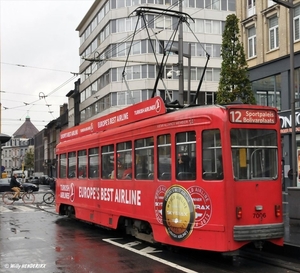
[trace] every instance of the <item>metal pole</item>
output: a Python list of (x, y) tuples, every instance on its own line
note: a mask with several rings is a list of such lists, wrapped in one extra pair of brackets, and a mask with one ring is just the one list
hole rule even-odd
[[(294, 7), (290, 7), (292, 8), (289, 8), (289, 16), (290, 34), (289, 32), (290, 38), (290, 80), (291, 112), (291, 118), (292, 134), (291, 138), (293, 139), (291, 140), (292, 144), (291, 146), (292, 152), (292, 159), (291, 157), (292, 163), (293, 175), (292, 186), (295, 187), (297, 186), (297, 163), (296, 165), (297, 159), (296, 152), (297, 148), (296, 144), (295, 119), (295, 99), (294, 78), (294, 41), (293, 36), (294, 38), (293, 29)], [(290, 3), (293, 4), (293, 0), (290, 0)]]
[[(180, 72), (179, 81), (179, 85), (178, 100), (180, 104), (183, 104), (183, 99), (184, 81), (183, 60), (183, 22), (181, 21), (179, 25), (178, 42), (178, 68)], [(182, 12), (182, 0), (179, 0), (179, 11)], [(180, 20), (182, 20), (181, 17)]]
[(295, 117), (295, 100), (294, 77), (294, 35), (293, 28), (294, 10), (295, 6), (293, 4), (293, 0), (286, 1), (278, 0), (272, 0), (276, 3), (282, 5), (287, 8), (289, 9), (289, 24), (290, 55), (290, 93), (291, 115), (291, 127), (292, 131), (291, 138), (291, 164), (293, 172), (292, 186), (295, 187), (297, 186), (297, 159), (296, 152), (297, 146), (296, 146)]
[[(2, 59), (1, 61), (1, 41), (0, 43), (0, 134), (2, 131), (2, 107), (1, 92), (2, 89), (1, 84), (2, 69), (1, 65), (2, 67), (1, 63)], [(0, 14), (1, 12), (1, 0), (0, 2)], [(2, 173), (0, 177), (1, 179), (2, 177)], [(0, 39), (1, 37), (1, 32), (0, 34)], [(1, 164), (0, 167), (2, 166)]]
[(187, 99), (187, 103), (190, 104), (190, 99), (191, 83), (191, 43), (189, 43), (188, 48), (188, 84)]
[(2, 144), (0, 140), (0, 178), (2, 178)]

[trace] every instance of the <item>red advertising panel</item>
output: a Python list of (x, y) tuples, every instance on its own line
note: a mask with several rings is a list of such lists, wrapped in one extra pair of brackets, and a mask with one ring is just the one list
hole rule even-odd
[(275, 124), (277, 119), (277, 115), (275, 111), (271, 110), (245, 109), (230, 109), (229, 112), (229, 118), (232, 123), (243, 123), (264, 124)]
[(138, 103), (123, 109), (96, 119), (65, 130), (61, 132), (60, 137), (61, 142), (80, 137), (94, 133), (117, 127), (134, 122), (156, 116), (166, 113), (166, 109), (163, 101), (161, 97), (154, 97), (152, 99)]

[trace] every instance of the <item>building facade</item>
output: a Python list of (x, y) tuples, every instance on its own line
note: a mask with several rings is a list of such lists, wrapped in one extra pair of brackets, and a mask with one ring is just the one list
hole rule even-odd
[[(249, 74), (255, 96), (258, 104), (278, 107), (281, 122), (281, 126), (283, 150), (283, 173), (285, 188), (292, 182), (288, 179), (288, 172), (292, 166), (291, 160), (292, 156), (291, 119), (291, 106), (290, 77), (290, 55), (289, 18), (290, 14), (289, 9), (270, 0), (264, 1), (244, 0), (242, 1), (237, 1), (236, 10), (237, 17), (240, 19), (241, 38), (245, 48), (246, 56), (249, 67)], [(294, 74), (294, 85), (295, 99), (300, 98), (300, 0), (297, 0), (292, 2), (295, 7), (292, 15), (294, 24), (293, 26), (294, 58), (295, 65)], [(300, 131), (300, 102), (295, 102), (296, 116), (296, 132)], [(300, 134), (296, 133), (297, 152), (300, 156)], [(300, 172), (300, 160), (298, 164)]]
[[(106, 1), (95, 1), (77, 28), (80, 38), (80, 47), (79, 52), (81, 60), (80, 70), (81, 82), (79, 89), (80, 100), (79, 113), (81, 123), (120, 109), (128, 105), (148, 99), (152, 96), (153, 89), (158, 71), (158, 65), (163, 57), (164, 50), (168, 48), (170, 38), (178, 19), (170, 16), (154, 14), (150, 12), (145, 14), (145, 22), (135, 12), (137, 8), (144, 7), (158, 8), (178, 11), (178, 2), (171, 0), (110, 0)], [(201, 88), (199, 99), (201, 104), (212, 104), (215, 100), (215, 93), (217, 89), (220, 76), (222, 35), (227, 15), (235, 12), (235, 0), (192, 0), (183, 2), (182, 11), (193, 18), (189, 22), (189, 27), (184, 23), (183, 28), (183, 54), (187, 55), (187, 51), (190, 43), (191, 49), (189, 56), (183, 58), (183, 72), (184, 82), (183, 101), (188, 102), (188, 75), (191, 75), (189, 98), (194, 97), (209, 53), (210, 58)], [(175, 41), (172, 46), (167, 65), (163, 67), (162, 80), (158, 84), (155, 96), (159, 95), (166, 100), (175, 100), (179, 98), (178, 73), (178, 56), (175, 52), (179, 44)], [(146, 24), (151, 34), (149, 38), (145, 29)], [(130, 60), (125, 68), (128, 51)], [(173, 72), (171, 78), (166, 77), (169, 71)], [(132, 37), (135, 33), (134, 40), (132, 43)], [(156, 58), (153, 52), (157, 54)]]
[(34, 143), (34, 136), (38, 133), (38, 129), (34, 126), (30, 120), (30, 117), (26, 117), (25, 122), (18, 128), (9, 141), (5, 143), (2, 147), (2, 165), (5, 169), (3, 170), (10, 176), (13, 170), (22, 170), (26, 169), (30, 171), (32, 167), (26, 166), (25, 161), (25, 157), (30, 147), (33, 147)]

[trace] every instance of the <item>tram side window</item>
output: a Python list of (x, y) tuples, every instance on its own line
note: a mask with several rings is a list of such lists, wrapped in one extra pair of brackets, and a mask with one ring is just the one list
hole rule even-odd
[(99, 178), (99, 148), (90, 148), (88, 154), (88, 170), (89, 178)]
[(220, 130), (218, 129), (211, 130), (206, 130), (202, 132), (202, 149), (203, 179), (208, 180), (219, 180), (223, 179), (223, 161), (221, 141)]
[(187, 132), (177, 133), (176, 136), (176, 151), (177, 157), (176, 174), (176, 178), (179, 180), (192, 180), (196, 179), (196, 134), (193, 130), (192, 132)]
[(114, 179), (114, 145), (112, 144), (110, 145), (108, 145), (101, 147), (101, 178), (106, 179)]
[(167, 135), (162, 135), (158, 136), (157, 142), (158, 144), (158, 178), (161, 180), (171, 180), (171, 138), (170, 134), (165, 134)]
[(119, 179), (132, 179), (132, 144), (131, 140), (126, 142), (118, 143), (117, 146), (117, 160), (118, 158), (116, 177)]
[(78, 155), (77, 162), (78, 169), (77, 174), (78, 174), (78, 178), (86, 178), (87, 176), (87, 172), (86, 174), (87, 168), (87, 154), (86, 150), (80, 150), (82, 151), (78, 151)]
[(135, 178), (138, 180), (153, 180), (154, 174), (153, 176), (154, 156), (154, 146), (153, 137), (149, 137), (151, 138), (145, 138), (136, 140), (135, 143)]
[(68, 155), (68, 178), (75, 178), (76, 176), (76, 152), (69, 152)]
[(59, 177), (62, 178), (66, 178), (67, 168), (67, 163), (66, 154), (60, 154), (59, 157)]
[(264, 179), (268, 180), (278, 178), (278, 150), (277, 135), (275, 130), (251, 129), (232, 129), (230, 132), (234, 178), (237, 180), (249, 179), (254, 181), (256, 179)]

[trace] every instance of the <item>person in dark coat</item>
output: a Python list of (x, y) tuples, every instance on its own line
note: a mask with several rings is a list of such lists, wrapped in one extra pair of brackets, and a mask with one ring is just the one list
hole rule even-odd
[(17, 181), (17, 174), (15, 174), (17, 173), (13, 174), (12, 179), (11, 177), (10, 184), (11, 190), (15, 192), (14, 196), (13, 197), (14, 200), (17, 200), (21, 198), (20, 193), (21, 189), (20, 188), (21, 184)]
[(183, 172), (189, 172), (189, 160), (190, 160), (188, 155), (180, 155), (178, 160), (178, 164), (177, 167), (178, 173)]
[(55, 193), (56, 189), (56, 180), (53, 178), (51, 178), (49, 184), (51, 190)]

